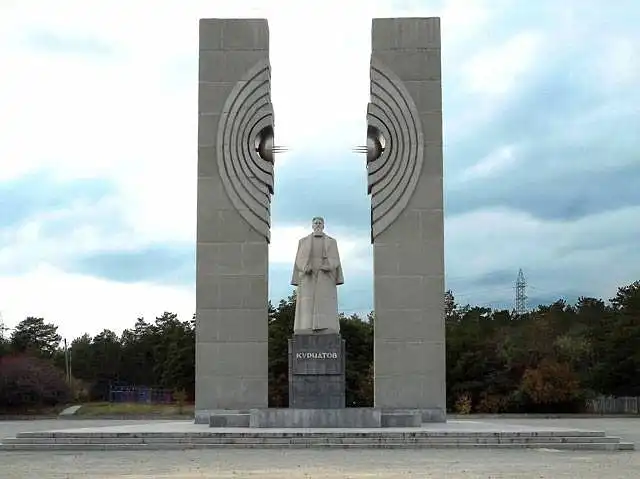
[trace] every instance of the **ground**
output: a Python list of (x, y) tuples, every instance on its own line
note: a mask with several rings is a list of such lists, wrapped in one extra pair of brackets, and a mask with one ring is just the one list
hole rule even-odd
[[(500, 423), (604, 430), (610, 435), (622, 437), (624, 441), (635, 442), (639, 450), (632, 452), (576, 452), (544, 450), (389, 450), (317, 450), (216, 450), (58, 453), (36, 452), (0, 452), (0, 475), (3, 479), (120, 478), (134, 479), (251, 478), (259, 479), (308, 478), (337, 479), (408, 478), (506, 478), (529, 479), (553, 478), (608, 479), (640, 477), (640, 418), (611, 419), (607, 418), (577, 419), (483, 419), (483, 423), (489, 421)], [(0, 421), (0, 438), (15, 436), (17, 432), (123, 424), (135, 424), (141, 421), (75, 420), (37, 420), (33, 421)]]

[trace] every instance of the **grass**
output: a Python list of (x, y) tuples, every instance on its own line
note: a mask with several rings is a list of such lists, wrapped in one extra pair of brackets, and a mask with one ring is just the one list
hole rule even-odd
[(186, 404), (182, 406), (175, 404), (132, 403), (119, 403), (97, 402), (83, 404), (81, 408), (77, 411), (76, 415), (97, 417), (104, 416), (129, 416), (142, 415), (165, 416), (180, 415), (193, 416), (194, 412), (194, 406), (190, 404)]

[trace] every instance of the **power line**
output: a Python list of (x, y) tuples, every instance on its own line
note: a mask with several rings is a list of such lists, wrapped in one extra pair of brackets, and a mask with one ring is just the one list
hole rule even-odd
[(527, 310), (527, 306), (526, 302), (527, 298), (526, 293), (526, 288), (527, 284), (522, 269), (519, 269), (518, 275), (516, 281), (515, 292), (515, 303), (514, 308), (516, 315), (522, 315), (526, 314)]

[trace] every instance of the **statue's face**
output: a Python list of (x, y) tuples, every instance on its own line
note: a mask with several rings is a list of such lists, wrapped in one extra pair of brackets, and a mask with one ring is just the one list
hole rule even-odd
[(322, 233), (324, 228), (324, 221), (320, 218), (316, 218), (312, 220), (312, 228), (314, 233), (319, 234), (317, 233)]

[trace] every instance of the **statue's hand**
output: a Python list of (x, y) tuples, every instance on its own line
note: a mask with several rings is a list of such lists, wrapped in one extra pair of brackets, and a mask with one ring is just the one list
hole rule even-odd
[(310, 274), (312, 273), (312, 269), (311, 266), (307, 265), (306, 267), (305, 265), (304, 271), (303, 269), (304, 274)]
[(321, 266), (321, 271), (326, 272), (327, 272), (327, 273), (331, 271), (331, 268), (329, 266), (325, 265)]

